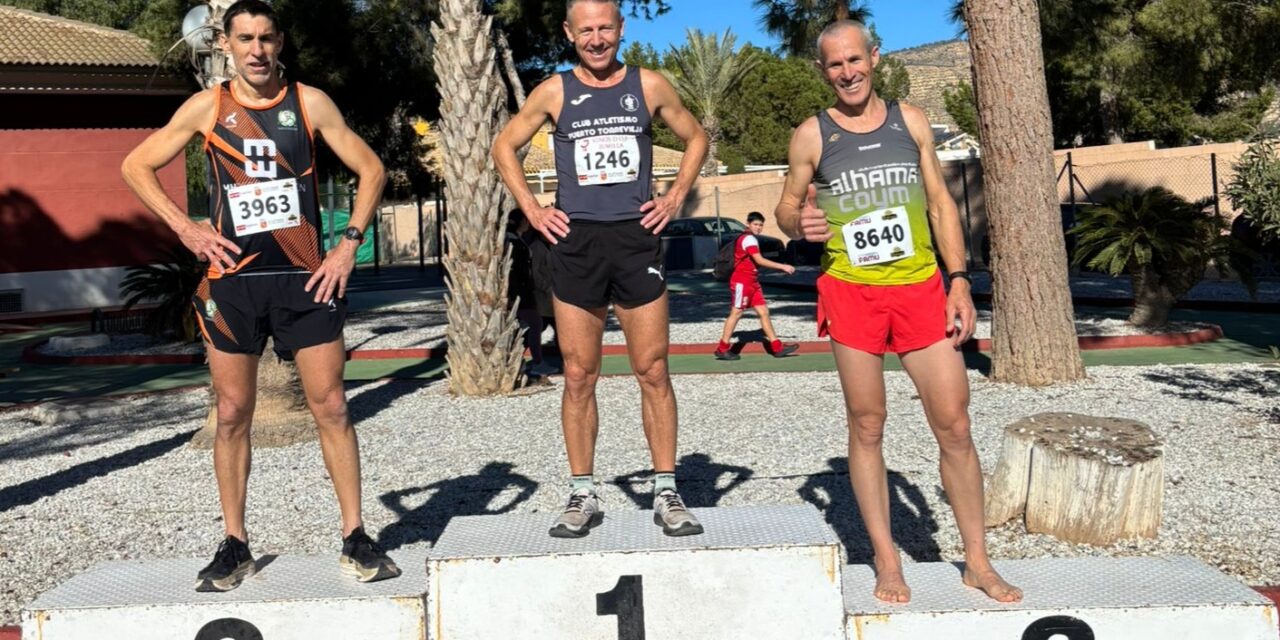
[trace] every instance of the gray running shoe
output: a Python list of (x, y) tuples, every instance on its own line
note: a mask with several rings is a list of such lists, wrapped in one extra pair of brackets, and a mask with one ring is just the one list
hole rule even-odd
[(695, 535), (703, 533), (703, 528), (695, 516), (687, 509), (678, 493), (671, 489), (664, 489), (654, 497), (654, 520), (655, 524), (662, 526), (664, 533), (669, 536), (678, 536)]
[(552, 537), (565, 538), (579, 538), (588, 534), (591, 528), (600, 524), (604, 518), (597, 495), (589, 489), (580, 489), (571, 494), (564, 510), (550, 529), (549, 533)]

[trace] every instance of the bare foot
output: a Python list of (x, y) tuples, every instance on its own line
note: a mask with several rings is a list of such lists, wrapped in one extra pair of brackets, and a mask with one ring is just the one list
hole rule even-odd
[(892, 566), (881, 567), (877, 561), (875, 568), (876, 582), (874, 594), (877, 599), (889, 603), (906, 603), (910, 601), (911, 593), (910, 587), (906, 584), (900, 564), (896, 564)]
[(1021, 601), (1023, 596), (1021, 589), (1009, 584), (992, 569), (988, 569), (984, 571), (977, 571), (965, 568), (962, 579), (964, 584), (970, 587), (980, 589), (991, 598), (1002, 603), (1011, 603)]

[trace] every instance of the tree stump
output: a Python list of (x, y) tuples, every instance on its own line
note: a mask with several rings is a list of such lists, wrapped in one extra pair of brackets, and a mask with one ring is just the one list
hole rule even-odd
[(994, 526), (1023, 515), (1028, 532), (1046, 533), (1070, 542), (1108, 545), (1122, 538), (1155, 538), (1161, 521), (1163, 493), (1163, 443), (1147, 425), (1131, 420), (1064, 413), (1043, 413), (1019, 420), (1006, 427), (1001, 455), (986, 491), (986, 526)]
[[(316, 427), (303, 393), (295, 364), (281, 360), (274, 353), (272, 346), (269, 342), (259, 363), (257, 395), (250, 434), (252, 446), (256, 448), (267, 447), (281, 447), (319, 439)], [(210, 406), (205, 425), (192, 438), (188, 445), (196, 449), (211, 449), (217, 430), (217, 399), (210, 385)]]

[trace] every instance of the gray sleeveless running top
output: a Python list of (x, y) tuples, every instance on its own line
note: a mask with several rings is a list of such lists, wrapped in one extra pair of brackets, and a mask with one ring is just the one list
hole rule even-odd
[(826, 244), (822, 262), (822, 271), (843, 281), (874, 285), (895, 285), (919, 283), (929, 279), (937, 270), (928, 220), (926, 195), (920, 175), (920, 149), (908, 130), (898, 102), (886, 102), (887, 116), (881, 126), (869, 133), (855, 133), (842, 128), (825, 109), (817, 115), (823, 147), (814, 180), (817, 188), (817, 206), (825, 212), (833, 235)]
[(638, 67), (628, 66), (622, 80), (613, 86), (603, 88), (586, 86), (571, 70), (561, 73), (564, 90), (563, 106), (556, 120), (553, 143), (557, 180), (556, 207), (567, 213), (572, 220), (608, 222), (642, 218), (640, 207), (651, 198), (652, 178), (652, 140), (651, 117), (646, 105)]

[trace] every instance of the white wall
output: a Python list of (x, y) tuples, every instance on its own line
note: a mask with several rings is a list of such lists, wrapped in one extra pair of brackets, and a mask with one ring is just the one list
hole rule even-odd
[(23, 313), (42, 313), (117, 306), (124, 303), (119, 294), (119, 285), (125, 274), (126, 267), (101, 268), (0, 274), (0, 291), (23, 289)]

